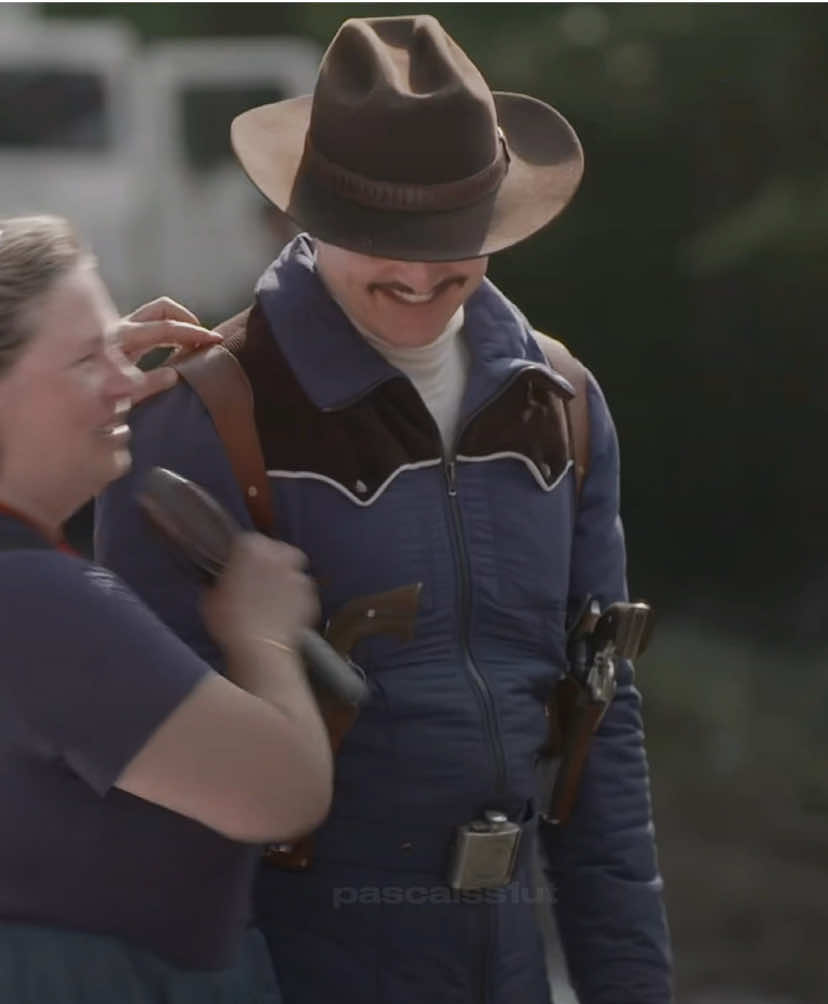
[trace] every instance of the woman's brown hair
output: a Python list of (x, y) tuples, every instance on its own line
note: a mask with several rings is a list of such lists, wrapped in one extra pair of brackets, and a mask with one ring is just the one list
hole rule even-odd
[(81, 243), (68, 221), (59, 217), (43, 215), (0, 219), (0, 375), (13, 365), (32, 333), (28, 315), (36, 302), (61, 276), (87, 261), (93, 261), (92, 256)]

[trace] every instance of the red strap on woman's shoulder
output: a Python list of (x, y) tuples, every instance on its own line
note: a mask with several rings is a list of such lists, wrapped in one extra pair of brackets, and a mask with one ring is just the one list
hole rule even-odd
[(61, 552), (76, 556), (80, 556), (78, 552), (67, 542), (61, 529), (57, 539), (33, 519), (25, 513), (0, 501), (0, 515), (10, 516), (34, 530), (47, 542)]

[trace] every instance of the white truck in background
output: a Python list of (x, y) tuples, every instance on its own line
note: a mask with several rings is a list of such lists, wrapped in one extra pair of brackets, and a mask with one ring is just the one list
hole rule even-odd
[(0, 216), (47, 212), (68, 216), (98, 255), (103, 274), (120, 309), (125, 310), (164, 292), (193, 308), (206, 323), (214, 323), (246, 305), (259, 274), (293, 232), (291, 222), (270, 207), (245, 176), (229, 149), (229, 126), (233, 116), (250, 107), (312, 91), (322, 50), (302, 38), (183, 40), (143, 45), (119, 22), (57, 20), (18, 16), (0, 18)]

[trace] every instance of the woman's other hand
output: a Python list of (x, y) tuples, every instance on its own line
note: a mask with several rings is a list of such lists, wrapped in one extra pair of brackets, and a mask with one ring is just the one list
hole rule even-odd
[(206, 624), (217, 641), (229, 652), (244, 648), (254, 640), (266, 639), (291, 648), (296, 647), (300, 631), (313, 623), (320, 613), (314, 581), (306, 574), (307, 560), (303, 552), (287, 544), (253, 533), (244, 533), (237, 537), (227, 567), (216, 584), (205, 596), (203, 606)]

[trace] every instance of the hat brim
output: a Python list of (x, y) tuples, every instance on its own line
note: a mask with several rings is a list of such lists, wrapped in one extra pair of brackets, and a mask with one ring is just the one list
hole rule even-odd
[(452, 261), (488, 255), (522, 241), (554, 219), (571, 200), (583, 175), (583, 151), (571, 125), (553, 107), (526, 95), (494, 92), (498, 123), (505, 136), (510, 158), (508, 172), (495, 193), (482, 201), (461, 209), (428, 213), (375, 210), (347, 200), (312, 180), (302, 163), (305, 139), (311, 115), (312, 96), (308, 95), (250, 109), (232, 122), (230, 142), (248, 177), (266, 197), (304, 229), (325, 242), (375, 257), (420, 261)]

